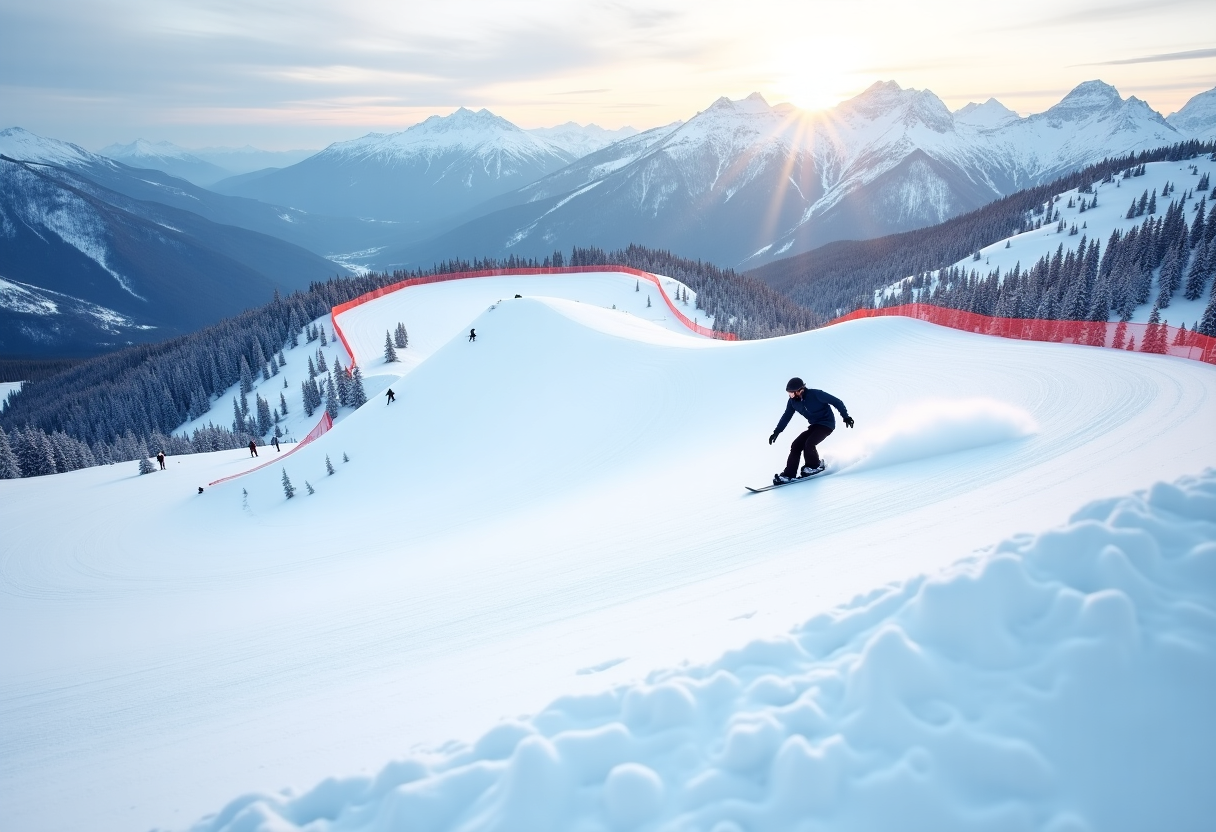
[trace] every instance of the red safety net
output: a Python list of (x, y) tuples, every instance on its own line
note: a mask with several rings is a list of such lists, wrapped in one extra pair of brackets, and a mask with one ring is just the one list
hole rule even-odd
[(321, 418), (314, 428), (307, 434), (305, 438), (283, 453), (276, 454), (275, 458), (267, 461), (247, 470), (211, 482), (208, 486), (214, 486), (237, 478), (277, 463), (301, 448), (315, 440), (332, 428), (334, 422), (327, 412), (323, 412)]
[(919, 303), (914, 303), (880, 309), (861, 309), (837, 319), (832, 324), (863, 318), (886, 316), (910, 317), (943, 326), (975, 333), (1014, 339), (1076, 344), (1176, 356), (1209, 363), (1216, 364), (1216, 338), (1164, 324), (1070, 321), (1000, 318)]
[(654, 274), (624, 266), (575, 266), (569, 267), (498, 269), (439, 274), (407, 279), (372, 291), (334, 307), (331, 311), (331, 320), (335, 331), (345, 347), (353, 365), (357, 361), (337, 320), (338, 316), (351, 309), (397, 291), (414, 286), (473, 278), (505, 276), (561, 275), (589, 273), (622, 273), (650, 282), (657, 288), (668, 308), (684, 326), (700, 335), (721, 340), (738, 340), (738, 336), (733, 333), (719, 331), (700, 325), (682, 313), (662, 288), (659, 277)]

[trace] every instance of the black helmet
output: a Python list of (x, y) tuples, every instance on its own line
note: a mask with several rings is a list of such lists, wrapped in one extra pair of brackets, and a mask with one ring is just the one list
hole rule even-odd
[(797, 377), (793, 377), (788, 382), (786, 386), (786, 392), (796, 392), (805, 388), (805, 384), (801, 378)]

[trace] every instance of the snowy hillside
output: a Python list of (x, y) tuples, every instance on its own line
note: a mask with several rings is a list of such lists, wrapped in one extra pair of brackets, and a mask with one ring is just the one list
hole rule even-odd
[(484, 109), (475, 112), (462, 108), (447, 116), (433, 116), (401, 132), (390, 134), (372, 133), (358, 139), (337, 143), (296, 165), (253, 179), (232, 180), (216, 186), (223, 192), (286, 205), (312, 212), (366, 217), (424, 225), (530, 183), (569, 164), (576, 157), (559, 143), (526, 131)]
[(1216, 87), (1191, 98), (1178, 112), (1172, 114), (1166, 119), (1169, 124), (1188, 137), (1203, 140), (1216, 139)]
[[(595, 154), (488, 207), (499, 208), (400, 255), (403, 263), (419, 264), (456, 253), (540, 255), (557, 247), (593, 244), (612, 249), (633, 242), (749, 268), (838, 239), (863, 239), (931, 225), (1103, 158), (1170, 145), (1187, 138), (1136, 97), (1122, 98), (1113, 87), (1095, 80), (1080, 85), (1048, 111), (1022, 119), (993, 99), (952, 112), (932, 92), (881, 82), (830, 110), (810, 113), (783, 104), (772, 108), (758, 93), (736, 102), (723, 98), (638, 153), (617, 153), (611, 163), (593, 167)], [(604, 153), (628, 146), (622, 141)]]
[[(0, 483), (0, 626), (23, 637), (0, 644), (0, 794), (9, 824), (24, 830), (212, 829), (241, 830), (469, 829), (790, 829), (796, 819), (843, 829), (885, 827), (893, 817), (923, 817), (935, 829), (1144, 827), (1145, 811), (1171, 829), (1209, 813), (1211, 673), (1211, 479), (1162, 486), (1216, 461), (1216, 371), (1193, 361), (1066, 345), (1002, 341), (898, 319), (864, 320), (786, 338), (734, 343), (698, 338), (646, 319), (634, 280), (592, 275), (497, 280), (481, 297), (473, 280), (413, 287), (340, 316), (372, 391), (390, 383), (398, 400), (344, 410), (332, 431), (272, 466), (197, 494), (197, 487), (257, 463), (243, 450), (169, 459), (168, 471), (139, 477), (133, 464)], [(846, 401), (857, 430), (838, 429), (822, 447), (835, 469), (824, 479), (753, 497), (741, 488), (768, 480), (787, 450), (764, 442), (785, 405), (784, 381), (795, 372)], [(385, 364), (383, 336), (403, 322), (418, 359)], [(290, 351), (286, 371), (298, 375), (316, 343)], [(951, 565), (1020, 532), (1032, 533), (968, 563)], [(1084, 504), (1152, 488), (1127, 502)]]
[[(1206, 156), (1180, 162), (1158, 162), (1144, 165), (1144, 174), (1125, 178), (1118, 176), (1109, 182), (1094, 182), (1086, 192), (1075, 189), (1055, 195), (1050, 219), (1042, 209), (1034, 223), (1043, 225), (998, 241), (978, 251), (979, 260), (969, 256), (947, 268), (986, 276), (995, 272), (1006, 276), (1016, 268), (1025, 272), (1044, 257), (1051, 258), (1062, 246), (1062, 253), (1076, 253), (1082, 244), (1098, 243), (1098, 257), (1106, 256), (1113, 231), (1125, 237), (1132, 228), (1141, 228), (1147, 220), (1163, 218), (1170, 203), (1181, 203), (1186, 224), (1192, 227), (1200, 211), (1206, 217), (1216, 204), (1209, 200), (1212, 190), (1197, 190), (1206, 175), (1210, 179), (1216, 172), (1216, 161)], [(1187, 252), (1191, 259), (1182, 265), (1182, 283), (1160, 311), (1163, 320), (1195, 330), (1212, 295), (1211, 273), (1215, 266), (1208, 246), (1196, 244)], [(927, 282), (917, 282), (911, 277), (876, 293), (876, 300), (894, 301), (908, 287), (904, 301), (927, 300), (938, 284), (939, 273), (934, 273)], [(1130, 321), (1145, 323), (1160, 294), (1161, 269), (1157, 267), (1146, 295), (1147, 301), (1136, 305)], [(1196, 258), (1207, 263), (1208, 276), (1194, 299), (1186, 299), (1183, 290)], [(1138, 205), (1141, 197), (1154, 202), (1154, 215), (1146, 211), (1127, 217), (1131, 203)], [(1108, 320), (1120, 320), (1118, 309), (1109, 308)], [(1015, 317), (1035, 317), (1035, 310), (1022, 310), (1026, 313)]]

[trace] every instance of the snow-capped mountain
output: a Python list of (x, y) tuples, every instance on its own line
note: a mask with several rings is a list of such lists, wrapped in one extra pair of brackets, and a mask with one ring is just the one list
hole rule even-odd
[(572, 121), (554, 127), (530, 129), (526, 132), (539, 136), (564, 149), (576, 158), (580, 158), (608, 146), (613, 143), (638, 134), (638, 130), (627, 126), (612, 131), (593, 124), (582, 126)]
[(401, 229), (396, 225), (314, 214), (249, 199), (220, 194), (153, 168), (136, 168), (68, 142), (36, 135), (17, 126), (0, 131), (0, 153), (14, 159), (61, 167), (82, 176), (108, 190), (136, 200), (162, 204), (193, 213), (214, 223), (233, 226), (268, 235), (304, 248), (323, 257), (334, 257), (336, 264), (344, 259), (341, 253), (377, 248), (400, 235)]
[(953, 113), (929, 90), (904, 89), (894, 82), (881, 82), (827, 112), (806, 113), (788, 105), (770, 106), (758, 93), (738, 102), (724, 98), (636, 153), (623, 141), (499, 201), (510, 204), (410, 250), (401, 262), (462, 254), (539, 254), (573, 245), (620, 246), (634, 241), (724, 263), (751, 266), (839, 239), (864, 239), (935, 224), (1000, 197), (1109, 156), (1171, 144), (1186, 138), (1143, 102), (1097, 80), (1081, 84), (1047, 112), (1021, 118), (994, 100)]
[(231, 176), (232, 172), (205, 160), (167, 141), (154, 143), (144, 139), (138, 139), (128, 144), (113, 144), (101, 149), (100, 154), (136, 168), (149, 168), (162, 171), (199, 185), (205, 186)]
[(1166, 120), (1172, 126), (1180, 132), (1193, 139), (1206, 140), (1216, 139), (1216, 87), (1193, 97), (1177, 112), (1170, 115)]
[(315, 212), (423, 224), (466, 210), (481, 202), (530, 183), (569, 164), (576, 156), (554, 141), (526, 131), (484, 109), (475, 112), (462, 108), (447, 116), (435, 116), (394, 135), (373, 133), (356, 140), (337, 143), (296, 165), (254, 179), (218, 185), (220, 191)]
[[(286, 242), (158, 203), (136, 200), (100, 186), (88, 178), (61, 167), (0, 159), (0, 352), (20, 355), (89, 353), (127, 343), (161, 339), (192, 330), (268, 300), (276, 288), (287, 292), (334, 275), (335, 264)], [(71, 160), (72, 151), (50, 145), (60, 160)]]

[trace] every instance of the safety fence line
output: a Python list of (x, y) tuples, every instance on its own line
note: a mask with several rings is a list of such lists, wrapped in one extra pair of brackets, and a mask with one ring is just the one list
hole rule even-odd
[(681, 312), (663, 289), (658, 275), (625, 266), (572, 266), (566, 267), (497, 269), (447, 273), (406, 279), (366, 293), (332, 308), (331, 321), (334, 330), (344, 346), (353, 366), (358, 362), (337, 320), (339, 315), (351, 309), (395, 292), (415, 286), (467, 279), (487, 277), (582, 274), (591, 273), (621, 273), (647, 280), (655, 286), (669, 309), (684, 326), (700, 335), (720, 340), (736, 341), (739, 337), (733, 333), (719, 331), (698, 324)]
[(888, 316), (908, 317), (959, 330), (1019, 340), (1077, 344), (1140, 352), (1171, 355), (1216, 365), (1216, 338), (1170, 325), (1122, 322), (1022, 319), (996, 317), (920, 303), (913, 303), (879, 309), (860, 309), (832, 321), (828, 326), (857, 319)]
[(315, 440), (330, 430), (334, 422), (327, 412), (323, 412), (322, 417), (306, 437), (285, 453), (279, 454), (273, 459), (247, 470), (221, 478), (208, 484), (210, 487), (226, 482), (278, 463), (283, 459)]

